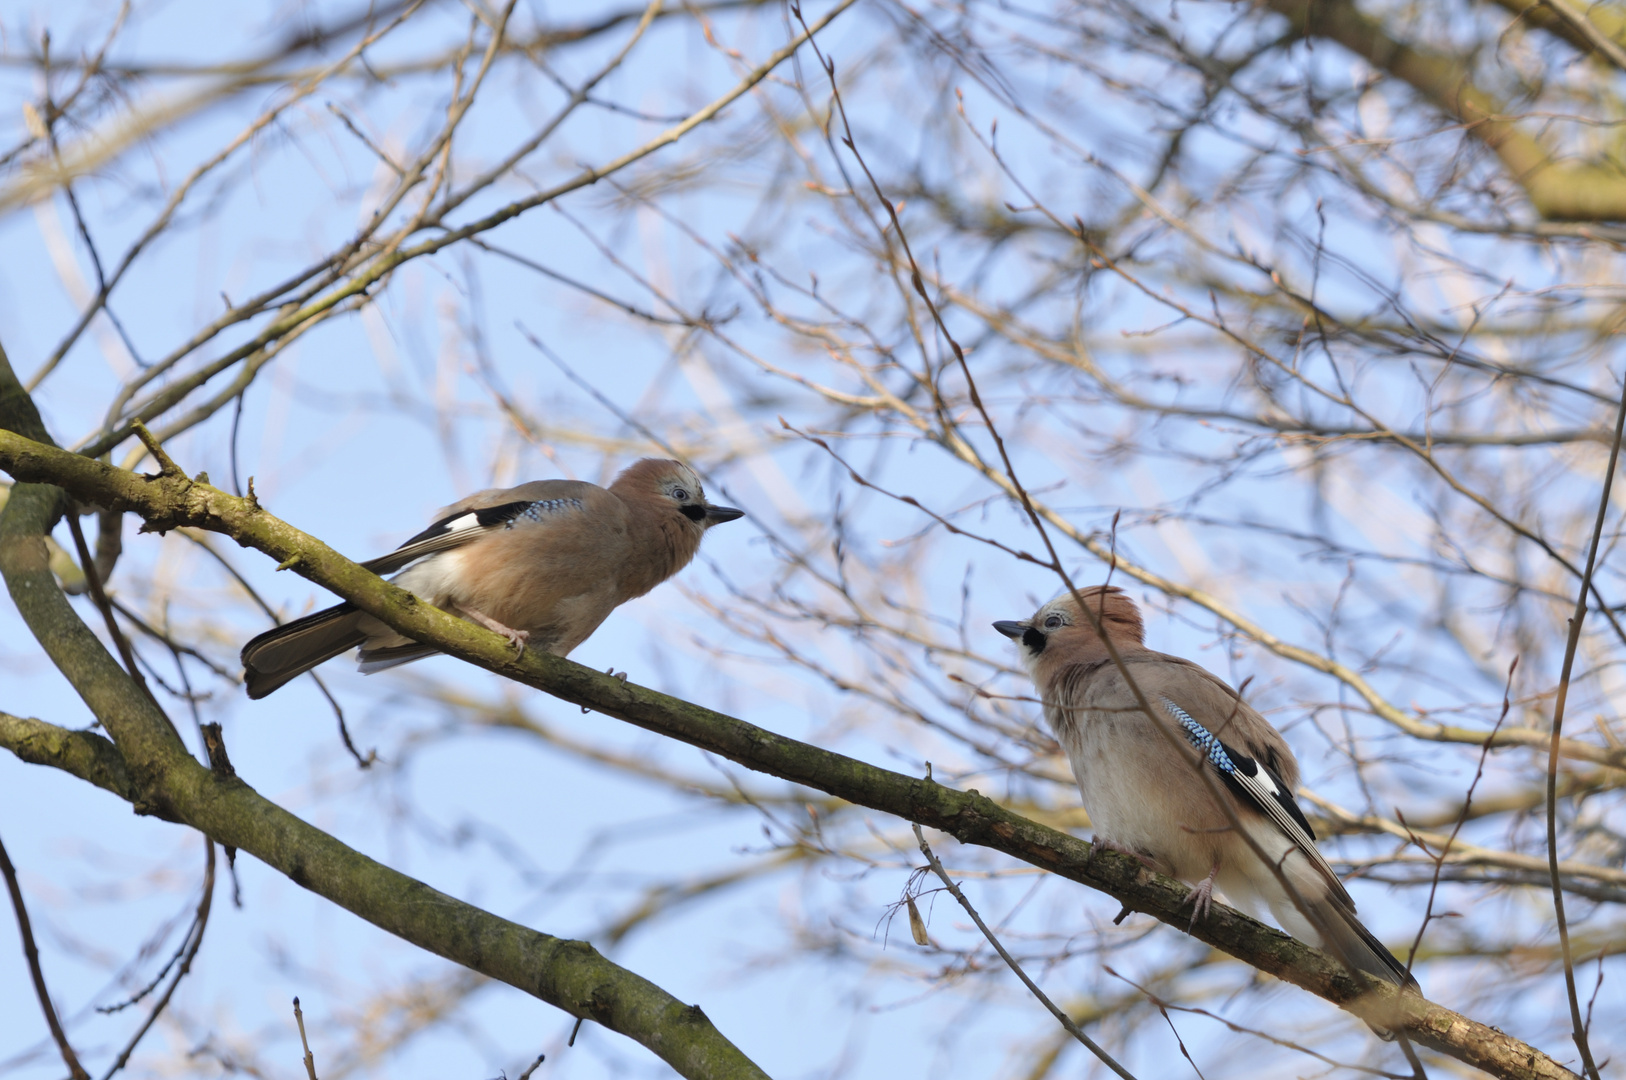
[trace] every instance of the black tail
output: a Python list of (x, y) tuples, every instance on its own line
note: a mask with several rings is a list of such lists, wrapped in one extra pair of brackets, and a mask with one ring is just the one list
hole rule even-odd
[(1403, 988), (1418, 989), (1417, 981), (1406, 968), (1360, 921), (1352, 912), (1340, 911), (1326, 921), (1336, 938), (1334, 952), (1341, 952), (1353, 967)]
[(349, 603), (343, 603), (273, 629), (254, 638), (243, 647), (241, 654), (248, 694), (251, 699), (263, 698), (302, 673), (363, 643), (366, 636), (358, 627), (365, 614)]
[[(1417, 981), (1406, 968), (1361, 922), (1351, 909), (1342, 904), (1326, 904), (1322, 910), (1323, 922), (1332, 940), (1324, 942), (1324, 948), (1342, 959), (1352, 967), (1405, 990), (1421, 993)], [(1383, 1023), (1368, 1017), (1366, 1022), (1373, 1032), (1385, 1041), (1394, 1041), (1396, 1033)]]

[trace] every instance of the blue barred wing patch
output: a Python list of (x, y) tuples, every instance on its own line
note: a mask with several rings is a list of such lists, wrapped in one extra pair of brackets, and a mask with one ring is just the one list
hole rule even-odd
[(1214, 735), (1166, 696), (1163, 700), (1164, 707), (1179, 724), (1190, 744), (1223, 774), (1235, 775), (1239, 770), (1224, 744)]
[(1314, 844), (1315, 834), (1290, 791), (1269, 767), (1228, 746), (1169, 698), (1163, 697), (1164, 708), (1180, 725), (1187, 739), (1220, 773), (1227, 787), (1242, 796), (1267, 815), (1325, 874), (1331, 882), (1338, 883), (1338, 878)]
[(390, 554), (361, 564), (381, 575), (395, 572), (416, 561), (461, 546), (500, 529), (512, 529), (519, 522), (541, 523), (561, 513), (584, 511), (585, 505), (581, 498), (567, 497), (528, 501), (518, 501), (464, 511), (442, 519), (411, 538)]
[(519, 514), (505, 522), (505, 527), (512, 528), (516, 520), (523, 519), (533, 522), (540, 522), (548, 515), (566, 510), (580, 511), (584, 509), (583, 501), (578, 498), (556, 498), (531, 502)]

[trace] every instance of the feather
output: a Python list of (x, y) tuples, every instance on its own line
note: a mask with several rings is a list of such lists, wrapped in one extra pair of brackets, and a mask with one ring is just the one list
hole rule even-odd
[(264, 697), (299, 675), (361, 643), (367, 636), (360, 626), (365, 614), (349, 603), (341, 603), (263, 633), (245, 644), (241, 656), (245, 669), (245, 681), (249, 697), (256, 700)]
[[(698, 476), (682, 462), (650, 458), (633, 463), (607, 488), (575, 480), (547, 480), (478, 492), (438, 512), (433, 523), (388, 554), (361, 564), (426, 602), (505, 636), (516, 646), (566, 655), (592, 633), (617, 606), (650, 590), (689, 563), (709, 528), (744, 516), (740, 510), (707, 502)], [(263, 634), (246, 645), (242, 653), (250, 696), (259, 699), (308, 669), (360, 644), (360, 671), (370, 674), (438, 652), (397, 633), (381, 621), (344, 604)]]
[(360, 564), (380, 576), (393, 573), (429, 555), (463, 546), (496, 531), (513, 528), (520, 521), (541, 523), (562, 514), (583, 511), (584, 505), (580, 498), (554, 498), (542, 500), (511, 502), (459, 512), (443, 518), (405, 542), (392, 553)]
[[(1019, 644), (1021, 658), (1042, 696), (1045, 717), (1066, 752), (1098, 840), (1135, 853), (1163, 872), (1193, 883), (1194, 918), (1200, 918), (1214, 889), (1250, 911), (1265, 907), (1290, 934), (1329, 950), (1355, 969), (1404, 988), (1417, 988), (1415, 978), (1358, 919), (1353, 899), (1317, 847), (1312, 827), (1294, 798), (1300, 770), (1286, 739), (1233, 689), (1197, 664), (1147, 648), (1137, 606), (1118, 588), (1100, 587), (1081, 590), (1084, 609), (1070, 592), (1046, 604), (1029, 620), (995, 622), (995, 629)], [(1169, 747), (1157, 729), (1164, 721), (1141, 710), (1142, 699), (1173, 720), (1205, 765), (1223, 782), (1217, 788), (1170, 761)], [(1109, 654), (1101, 634), (1113, 643), (1117, 658)]]
[(1318, 850), (1312, 829), (1292, 795), (1278, 777), (1267, 767), (1227, 746), (1170, 699), (1163, 696), (1163, 706), (1180, 725), (1189, 741), (1221, 775), (1229, 788), (1271, 820), (1315, 866), (1338, 897), (1354, 909), (1354, 904), (1335, 872)]
[(1306, 856), (1327, 884), (1329, 898), (1301, 897), (1317, 909), (1319, 928), (1334, 937), (1333, 948), (1357, 968), (1398, 985), (1416, 987), (1416, 980), (1355, 916), (1356, 906), (1338, 876), (1317, 848), (1312, 829), (1297, 802), (1278, 776), (1268, 767), (1240, 753), (1215, 736), (1169, 698), (1161, 698), (1165, 709), (1179, 724), (1189, 742), (1220, 773), (1228, 788), (1262, 813)]

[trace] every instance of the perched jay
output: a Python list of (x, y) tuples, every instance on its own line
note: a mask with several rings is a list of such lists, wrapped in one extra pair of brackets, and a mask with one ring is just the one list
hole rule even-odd
[[(744, 516), (741, 510), (707, 503), (695, 472), (677, 460), (643, 459), (626, 468), (607, 489), (581, 481), (548, 480), (476, 493), (440, 511), (434, 524), (388, 555), (360, 564), (379, 575), (395, 573), (393, 583), (444, 609), (505, 636), (521, 651), (527, 644), (563, 657), (585, 640), (618, 605), (646, 593), (690, 563), (709, 527)], [(438, 650), (401, 635), (347, 602), (265, 632), (247, 643), (241, 652), (249, 698), (261, 699), (300, 674), (359, 645), (360, 671), (369, 674), (434, 654)]]
[[(1143, 713), (1130, 686), (1070, 592), (1041, 607), (1029, 622), (996, 621), (995, 629), (1020, 643), (1022, 658), (1042, 698), (1045, 717), (1066, 752), (1099, 841), (1169, 875), (1192, 883), (1193, 921), (1206, 915), (1215, 886), (1234, 904), (1255, 911), (1263, 904), (1293, 936), (1334, 953), (1356, 968), (1399, 986), (1416, 988), (1416, 981), (1356, 917), (1355, 904), (1316, 846), (1312, 830), (1294, 799), (1300, 769), (1283, 736), (1226, 684), (1193, 662), (1147, 649), (1137, 605), (1116, 587), (1091, 587), (1080, 592), (1150, 706), (1164, 714), (1154, 720)], [(1216, 799), (1215, 786), (1227, 799), (1236, 819), (1297, 892), (1302, 911), (1275, 872), (1233, 827)], [(1152, 723), (1162, 722), (1195, 750), (1185, 762)], [(1200, 761), (1220, 783), (1210, 786), (1195, 771)]]

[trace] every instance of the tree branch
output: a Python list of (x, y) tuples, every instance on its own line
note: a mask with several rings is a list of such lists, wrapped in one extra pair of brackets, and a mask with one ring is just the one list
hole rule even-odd
[(125, 760), (110, 740), (93, 732), (67, 729), (33, 718), (22, 718), (0, 711), (0, 743), (25, 762), (57, 768), (132, 803), (139, 799), (139, 788), (131, 777)]
[[(71, 607), (49, 570), (44, 539), (64, 502), (61, 489), (25, 481), (15, 486), (0, 518), (0, 568), (17, 608), (44, 650), (112, 736), (116, 749), (98, 738), (0, 714), (0, 742), (22, 758), (57, 765), (130, 799), (136, 810), (184, 823), (223, 844), (251, 853), (298, 884), (406, 941), (526, 992), (577, 1017), (588, 1019), (640, 1042), (685, 1077), (758, 1079), (766, 1075), (716, 1029), (698, 1006), (684, 1004), (652, 983), (602, 957), (589, 943), (554, 937), (504, 920), (376, 862), (262, 797), (239, 778), (213, 772), (189, 755), (166, 715), (140, 691)], [(39, 428), (38, 416), (0, 352), (0, 424)], [(99, 464), (104, 480), (128, 479), (162, 502), (179, 492), (214, 491), (175, 472), (149, 479)], [(58, 465), (89, 460), (2, 430), (0, 438), (21, 443)], [(234, 500), (250, 520), (275, 521), (248, 500)]]
[(1524, 191), (1538, 214), (1548, 221), (1626, 221), (1626, 177), (1615, 170), (1555, 160), (1537, 140), (1520, 129), (1502, 103), (1475, 85), (1471, 70), (1458, 59), (1400, 42), (1389, 35), (1380, 21), (1360, 13), (1350, 0), (1265, 0), (1270, 9), (1286, 18), (1296, 33), (1332, 40), (1381, 70), (1405, 82), (1434, 105), (1463, 124), (1467, 132), (1495, 153), (1510, 176)]
[[(0, 431), (0, 466), (23, 482), (55, 482), (83, 501), (140, 515), (150, 532), (190, 525), (227, 535), (350, 601), (403, 634), (510, 679), (722, 756), (741, 765), (951, 834), (961, 841), (999, 851), (1109, 894), (1125, 906), (1185, 930), (1186, 885), (1152, 873), (1138, 863), (1012, 813), (974, 791), (960, 792), (783, 737), (732, 717), (597, 672), (563, 658), (528, 650), (517, 657), (505, 639), (439, 610), (357, 566), (323, 543), (273, 516), (258, 505), (183, 476), (142, 476)], [(1380, 1012), (1383, 1025), (1403, 1028), (1412, 1039), (1496, 1076), (1507, 1078), (1561, 1078), (1575, 1075), (1538, 1050), (1502, 1032), (1426, 1000), (1350, 972), (1334, 959), (1232, 909), (1218, 905), (1191, 933), (1206, 943), (1363, 1016)], [(237, 828), (244, 811), (213, 794), (205, 806), (178, 806), (187, 822), (203, 817), (217, 828)], [(367, 861), (347, 850), (325, 877), (345, 899), (356, 902), (342, 878)], [(264, 836), (223, 832), (215, 838), (254, 851)], [(266, 804), (256, 813), (297, 820)]]

